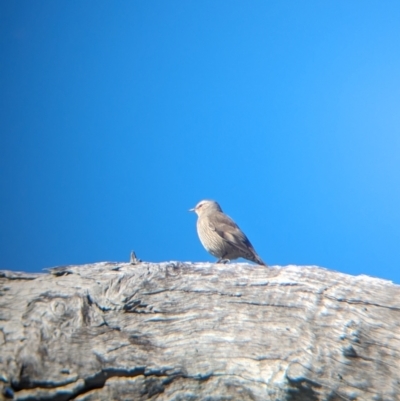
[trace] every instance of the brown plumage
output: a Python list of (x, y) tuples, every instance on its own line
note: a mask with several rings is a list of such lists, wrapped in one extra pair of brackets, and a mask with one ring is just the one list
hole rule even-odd
[(232, 219), (223, 212), (220, 206), (217, 202), (210, 200), (202, 200), (190, 211), (194, 211), (198, 215), (197, 226), (197, 230), (199, 238), (203, 246), (209, 253), (218, 258), (217, 263), (229, 261), (241, 257), (261, 265), (267, 266), (258, 255), (250, 242), (246, 236)]

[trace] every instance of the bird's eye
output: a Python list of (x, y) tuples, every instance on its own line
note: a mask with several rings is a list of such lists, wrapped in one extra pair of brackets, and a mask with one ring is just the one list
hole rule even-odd
[(199, 203), (198, 208), (200, 208), (204, 205), (202, 204), (200, 204)]

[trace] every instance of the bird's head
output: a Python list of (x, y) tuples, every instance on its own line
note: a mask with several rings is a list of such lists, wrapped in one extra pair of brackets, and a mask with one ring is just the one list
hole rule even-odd
[(222, 212), (222, 210), (220, 206), (216, 201), (210, 200), (202, 200), (193, 208), (188, 211), (190, 211), (194, 212), (199, 216), (205, 213), (213, 212), (218, 211), (218, 212)]

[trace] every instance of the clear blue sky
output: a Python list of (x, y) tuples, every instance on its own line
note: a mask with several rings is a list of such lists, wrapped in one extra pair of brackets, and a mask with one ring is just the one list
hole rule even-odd
[(0, 161), (1, 233), (0, 269), (38, 271), (46, 267), (102, 261), (127, 261), (132, 248), (144, 261), (214, 261), (200, 244), (195, 230), (195, 216), (187, 211), (203, 198), (215, 199), (243, 229), (262, 258), (270, 265), (317, 265), (351, 274), (365, 274), (400, 281), (400, 2), (396, 1), (210, 1), (4, 1), (0, 3), (1, 156)]

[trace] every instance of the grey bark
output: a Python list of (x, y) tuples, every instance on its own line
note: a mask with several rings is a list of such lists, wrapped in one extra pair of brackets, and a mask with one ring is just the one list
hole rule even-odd
[(363, 276), (351, 276), (316, 267), (287, 266), (270, 268), (246, 264), (217, 265), (205, 263), (187, 263), (173, 262), (156, 264), (139, 262), (135, 265), (124, 263), (101, 263), (57, 268), (46, 274), (0, 272), (0, 382), (3, 398), (12, 396), (16, 400), (210, 400), (331, 400), (400, 400), (400, 287), (387, 281)]

